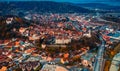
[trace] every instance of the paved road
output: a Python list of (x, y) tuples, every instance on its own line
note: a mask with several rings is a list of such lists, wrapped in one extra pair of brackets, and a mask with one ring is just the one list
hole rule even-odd
[[(100, 39), (102, 43), (98, 50), (98, 51), (95, 64), (94, 69), (94, 71), (103, 71), (104, 63), (103, 54), (104, 56), (105, 46), (105, 42), (102, 37), (102, 35), (99, 35), (99, 39)], [(71, 24), (79, 31), (81, 31), (78, 27), (78, 25), (74, 23), (75, 24)]]
[(105, 47), (105, 42), (102, 37), (101, 35), (99, 38), (102, 42), (101, 46), (99, 47), (97, 55), (95, 64), (94, 69), (94, 71), (103, 71), (103, 69), (104, 63), (103, 65), (104, 61), (103, 56), (104, 55)]

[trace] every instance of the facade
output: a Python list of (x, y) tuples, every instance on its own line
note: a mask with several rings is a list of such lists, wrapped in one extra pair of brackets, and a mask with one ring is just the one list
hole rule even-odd
[(67, 44), (71, 42), (71, 39), (69, 38), (56, 38), (55, 40), (55, 44)]

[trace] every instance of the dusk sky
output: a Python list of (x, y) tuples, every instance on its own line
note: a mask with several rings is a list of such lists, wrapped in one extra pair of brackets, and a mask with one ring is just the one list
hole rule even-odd
[(120, 2), (120, 0), (0, 0), (1, 1), (51, 1), (64, 2)]
[(104, 3), (105, 3), (113, 5), (120, 5), (120, 0), (0, 0), (1, 1), (50, 1), (61, 2), (65, 2), (78, 3), (87, 3), (96, 2), (101, 3), (99, 2)]

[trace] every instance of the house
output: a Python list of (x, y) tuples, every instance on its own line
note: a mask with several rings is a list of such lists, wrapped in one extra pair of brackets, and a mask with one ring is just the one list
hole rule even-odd
[(31, 54), (35, 49), (36, 48), (31, 48), (26, 50), (25, 51), (26, 54)]
[(61, 66), (49, 64), (45, 64), (42, 68), (41, 71), (68, 71), (66, 68)]
[(62, 58), (61, 58), (60, 62), (63, 64), (68, 63), (68, 59)]
[(36, 34), (31, 35), (33, 36), (29, 36), (29, 40), (37, 40), (41, 37)]
[(10, 17), (6, 19), (6, 23), (9, 24), (11, 24), (13, 20), (13, 17)]
[(87, 67), (89, 63), (88, 62), (87, 60), (83, 60), (82, 63), (83, 65)]
[(20, 48), (23, 52), (25, 48), (24, 46), (20, 46)]
[(19, 30), (19, 31), (22, 35), (26, 30), (26, 28), (21, 27)]
[(20, 42), (19, 41), (15, 41), (15, 47), (16, 47), (20, 46)]
[(2, 69), (1, 67), (0, 71), (7, 71), (7, 67), (6, 66), (2, 66)]
[(91, 31), (89, 29), (89, 32), (82, 35), (88, 37), (90, 38), (91, 36)]
[(67, 44), (71, 42), (71, 38), (63, 37), (59, 37), (55, 39), (55, 44)]
[(41, 46), (43, 49), (46, 48), (46, 44), (42, 44)]
[(8, 54), (7, 57), (9, 57), (11, 60), (13, 58), (12, 54)]

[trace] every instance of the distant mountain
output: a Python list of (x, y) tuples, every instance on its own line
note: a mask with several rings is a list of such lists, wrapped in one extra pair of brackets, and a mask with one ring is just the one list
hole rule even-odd
[(97, 9), (110, 10), (118, 11), (119, 10), (120, 12), (120, 6), (114, 6), (106, 4), (100, 3), (86, 3), (82, 4), (75, 4), (80, 7), (84, 7), (93, 9)]
[(7, 10), (7, 12), (10, 10), (16, 10), (16, 9), (29, 11), (32, 10), (37, 11), (35, 12), (40, 12), (45, 13), (43, 12), (52, 13), (50, 12), (55, 13), (84, 13), (93, 12), (89, 10), (84, 8), (73, 5), (69, 3), (63, 3), (48, 1), (30, 1), (26, 2), (25, 0), (25, 2), (21, 1), (20, 2), (16, 1), (17, 2), (13, 1), (15, 2), (8, 2), (10, 3), (4, 2), (0, 2), (0, 9), (3, 10)]

